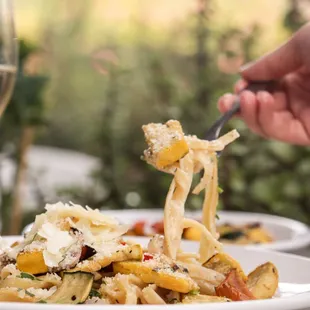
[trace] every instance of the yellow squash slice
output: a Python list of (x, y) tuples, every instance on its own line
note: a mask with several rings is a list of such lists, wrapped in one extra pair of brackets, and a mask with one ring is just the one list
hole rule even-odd
[(143, 281), (148, 284), (153, 283), (160, 287), (168, 289), (174, 291), (183, 293), (187, 293), (198, 288), (197, 284), (185, 273), (177, 272), (173, 271), (170, 267), (166, 268), (153, 268), (142, 262), (127, 261), (125, 262), (121, 262), (113, 263), (113, 271), (116, 273), (129, 274), (133, 274), (139, 277)]
[(189, 147), (184, 137), (181, 124), (177, 121), (171, 120), (163, 124), (157, 124), (151, 123), (142, 127), (145, 135), (145, 139), (149, 147), (144, 153), (146, 161), (153, 165), (158, 169), (162, 169), (171, 165), (178, 161), (186, 155), (189, 151)]
[(34, 251), (30, 252), (22, 252), (18, 254), (16, 261), (17, 263), (17, 267), (20, 271), (36, 275), (36, 274), (40, 274), (48, 272), (48, 268), (45, 263), (42, 251)]
[(201, 231), (198, 229), (194, 227), (188, 227), (190, 228), (185, 228), (183, 231), (183, 238), (187, 240), (199, 241), (201, 237)]

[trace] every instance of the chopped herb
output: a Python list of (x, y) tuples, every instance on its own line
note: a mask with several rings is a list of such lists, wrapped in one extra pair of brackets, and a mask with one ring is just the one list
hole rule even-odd
[(36, 303), (48, 303), (44, 300), (41, 300)]
[(199, 290), (191, 290), (191, 292), (190, 290), (188, 294), (191, 295), (198, 295), (200, 293)]
[(37, 236), (37, 233), (35, 233), (31, 242), (33, 242)]
[(62, 256), (62, 260), (58, 263), (60, 264), (65, 260), (69, 251), (74, 244), (73, 242), (73, 244), (66, 248), (66, 250)]
[(28, 273), (22, 272), (21, 271), (20, 276), (17, 277), (24, 279), (26, 278), (32, 280), (37, 280), (36, 277)]
[(101, 298), (101, 294), (96, 290), (95, 289), (91, 289), (90, 294), (89, 292), (89, 296), (90, 298), (95, 297)]
[(106, 283), (103, 279), (102, 282), (102, 284), (106, 285)]
[(219, 185), (218, 187), (218, 193), (220, 194), (224, 192), (224, 191)]
[(31, 293), (26, 290), (25, 291), (25, 292), (28, 296), (32, 297), (36, 296), (35, 295)]
[(216, 214), (216, 219), (219, 220), (220, 220), (220, 218), (218, 214)]

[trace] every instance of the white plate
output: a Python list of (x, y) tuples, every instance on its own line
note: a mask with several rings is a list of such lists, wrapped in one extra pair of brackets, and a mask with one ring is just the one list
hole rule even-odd
[[(280, 251), (292, 251), (304, 248), (310, 245), (310, 230), (308, 226), (298, 221), (282, 217), (272, 215), (256, 213), (252, 213), (232, 211), (218, 211), (219, 219), (218, 224), (227, 222), (234, 224), (244, 224), (252, 222), (259, 222), (270, 232), (274, 239), (274, 241), (268, 244), (251, 245), (251, 247), (275, 250)], [(126, 223), (131, 225), (137, 221), (144, 220), (149, 225), (157, 221), (163, 220), (163, 209), (140, 209), (138, 210), (103, 210), (104, 213), (118, 218), (121, 222)], [(197, 219), (201, 218), (201, 211), (195, 211), (193, 212), (186, 212), (188, 217), (193, 217)], [(244, 247), (244, 245), (237, 245), (240, 247)]]
[[(258, 265), (267, 261), (271, 261), (278, 267), (280, 278), (280, 282), (288, 283), (292, 284), (292, 290), (297, 283), (302, 284), (310, 283), (310, 259), (288, 254), (265, 250), (249, 249), (233, 246), (228, 246), (225, 250), (240, 262), (245, 271), (248, 272), (255, 268)], [(167, 305), (164, 309), (179, 310), (201, 310), (205, 309), (216, 310), (259, 310), (263, 309), (274, 310), (286, 310), (305, 309), (310, 306), (310, 290), (309, 292), (300, 294), (295, 294), (289, 297), (278, 296), (273, 299), (238, 302), (210, 304), (184, 305)], [(76, 306), (64, 305), (31, 304), (11, 303), (0, 303), (0, 310), (41, 310), (45, 309), (52, 310), (61, 310), (65, 309), (72, 310), (84, 309), (83, 310), (97, 309), (97, 306), (91, 305)], [(149, 309), (162, 310), (162, 306), (118, 306), (101, 306), (102, 309), (107, 310), (121, 309), (128, 310), (135, 310), (140, 307)], [(197, 243), (188, 241), (183, 241), (182, 248), (187, 251), (197, 251), (198, 247)], [(139, 243), (146, 245), (148, 238), (133, 238)], [(16, 237), (11, 237), (6, 239), (11, 242), (16, 240)]]

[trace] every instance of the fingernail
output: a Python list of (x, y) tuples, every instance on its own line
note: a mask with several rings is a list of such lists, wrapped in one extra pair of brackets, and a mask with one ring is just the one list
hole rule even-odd
[(231, 98), (233, 95), (229, 93), (227, 94), (226, 94), (222, 97), (222, 101), (225, 108), (228, 109), (230, 108), (230, 104)]
[(247, 94), (247, 91), (243, 91), (239, 96), (240, 97), (240, 101), (243, 102), (247, 102), (246, 98)]
[(240, 95), (240, 101), (245, 104), (248, 105), (252, 105), (254, 101), (254, 97), (255, 95), (249, 91), (247, 90), (243, 91)]
[(254, 61), (250, 62), (241, 66), (239, 69), (239, 72), (243, 72), (244, 71), (250, 67), (254, 64)]
[(257, 98), (262, 104), (263, 102), (263, 104), (268, 102), (269, 98), (269, 96), (270, 96), (268, 92), (264, 91), (259, 91), (257, 94)]

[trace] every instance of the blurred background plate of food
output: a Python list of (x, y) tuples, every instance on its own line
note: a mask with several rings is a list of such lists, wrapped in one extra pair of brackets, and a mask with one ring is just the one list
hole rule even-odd
[[(310, 243), (310, 230), (308, 226), (298, 221), (282, 217), (258, 213), (254, 213), (234, 211), (218, 211), (218, 224), (217, 228), (220, 235), (220, 241), (228, 245), (252, 246), (258, 248), (292, 252), (307, 247)], [(159, 209), (140, 209), (138, 210), (105, 210), (104, 213), (114, 216), (124, 223), (132, 225), (132, 229), (127, 234), (135, 236), (149, 236), (156, 233), (163, 234), (163, 210)], [(199, 234), (194, 228), (184, 230), (183, 238), (189, 240), (199, 240)], [(186, 216), (192, 218), (199, 220), (201, 215), (201, 211), (189, 211)]]

